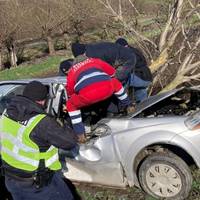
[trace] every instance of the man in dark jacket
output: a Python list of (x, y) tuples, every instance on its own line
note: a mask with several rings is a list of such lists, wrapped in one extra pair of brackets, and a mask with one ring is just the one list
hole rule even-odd
[(100, 43), (87, 44), (73, 43), (71, 47), (74, 57), (76, 57), (85, 53), (86, 56), (90, 58), (99, 58), (104, 61), (108, 63), (116, 69), (116, 73), (115, 75), (118, 80), (120, 80), (123, 85), (127, 85), (126, 84), (130, 75), (134, 70), (136, 60), (135, 56), (130, 49), (124, 47), (120, 45), (110, 42), (98, 42)]
[(136, 48), (130, 46), (127, 41), (123, 38), (120, 38), (116, 40), (116, 43), (127, 48), (133, 52), (133, 53), (136, 57), (135, 71), (131, 75), (129, 81), (129, 86), (132, 86), (134, 89), (134, 94), (136, 102), (140, 102), (146, 99), (147, 97), (147, 89), (150, 84), (152, 81), (152, 75), (150, 70), (148, 67), (146, 59), (142, 53), (141, 51)]
[(2, 126), (0, 128), (1, 134), (1, 154), (5, 176), (6, 186), (11, 193), (14, 200), (20, 200), (24, 199), (31, 200), (47, 200), (54, 199), (58, 200), (73, 199), (72, 195), (69, 189), (62, 179), (59, 173), (61, 166), (58, 156), (58, 147), (67, 150), (76, 146), (76, 138), (72, 129), (67, 127), (63, 128), (52, 118), (45, 113), (44, 109), (48, 91), (46, 86), (37, 81), (33, 81), (26, 85), (22, 96), (15, 96), (2, 115), (0, 122)]

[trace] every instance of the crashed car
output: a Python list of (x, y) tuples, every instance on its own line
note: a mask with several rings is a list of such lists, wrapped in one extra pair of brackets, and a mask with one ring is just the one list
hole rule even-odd
[[(128, 187), (136, 186), (142, 188), (145, 192), (158, 199), (185, 199), (188, 195), (191, 189), (192, 181), (191, 166), (200, 167), (200, 88), (198, 87), (192, 87), (190, 88), (181, 88), (157, 95), (153, 96), (136, 106), (136, 109), (132, 116), (116, 116), (112, 118), (104, 118), (92, 125), (87, 133), (88, 141), (84, 144), (79, 145), (79, 153), (75, 156), (68, 156), (66, 152), (60, 151), (62, 159), (63, 171), (64, 176), (74, 181), (91, 183), (97, 185), (102, 185), (116, 187)], [(66, 123), (66, 114), (62, 112), (62, 107), (68, 98), (65, 89), (66, 79), (62, 77), (50, 77), (52, 78), (37, 79), (47, 86), (49, 91), (49, 97), (46, 111), (57, 119), (62, 125)], [(25, 85), (32, 80), (5, 81), (0, 83), (0, 111), (1, 115), (13, 96), (22, 94)]]

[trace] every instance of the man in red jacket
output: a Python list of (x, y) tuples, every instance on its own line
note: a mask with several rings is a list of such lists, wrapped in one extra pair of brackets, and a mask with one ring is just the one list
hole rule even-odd
[(80, 109), (82, 108), (104, 100), (115, 94), (121, 103), (126, 109), (130, 106), (130, 101), (120, 81), (114, 78), (115, 74), (115, 70), (112, 66), (105, 62), (99, 59), (93, 58), (88, 58), (84, 55), (79, 55), (75, 60), (74, 65), (70, 69), (68, 73), (67, 79), (67, 83), (66, 88), (69, 98), (66, 103), (66, 108), (68, 112), (71, 119), (72, 125), (75, 132), (77, 133), (80, 143), (84, 143), (86, 141), (84, 124), (82, 122), (81, 113)]

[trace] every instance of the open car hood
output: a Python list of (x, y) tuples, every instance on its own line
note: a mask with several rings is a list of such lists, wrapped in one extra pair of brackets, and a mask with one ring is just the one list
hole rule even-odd
[(132, 118), (138, 115), (147, 109), (151, 107), (156, 105), (158, 103), (165, 100), (166, 99), (175, 95), (180, 92), (182, 93), (190, 91), (199, 91), (200, 93), (200, 88), (199, 86), (196, 86), (192, 87), (183, 87), (176, 89), (161, 93), (157, 95), (151, 96), (147, 99), (140, 103), (136, 105), (136, 109), (134, 113), (129, 117)]

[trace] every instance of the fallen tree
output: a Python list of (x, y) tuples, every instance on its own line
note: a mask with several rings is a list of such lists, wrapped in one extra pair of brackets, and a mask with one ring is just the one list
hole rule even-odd
[[(190, 82), (192, 80), (199, 80), (199, 74), (193, 75), (198, 72), (200, 58), (194, 51), (199, 48), (199, 34), (196, 35), (194, 41), (190, 41), (188, 35), (196, 26), (200, 26), (200, 15), (199, 13), (200, 5), (197, 1), (187, 0), (173, 0), (169, 1), (168, 7), (165, 11), (166, 18), (162, 24), (159, 24), (160, 29), (160, 33), (156, 41), (152, 38), (147, 37), (136, 28), (138, 27), (133, 27), (131, 22), (129, 18), (123, 13), (123, 4), (125, 1), (118, 0), (118, 6), (114, 6), (112, 0), (96, 0), (107, 9), (108, 9), (115, 19), (119, 21), (127, 32), (129, 38), (133, 38), (135, 45), (141, 48), (141, 49), (150, 62), (150, 68), (154, 76), (154, 80), (151, 88), (150, 93), (172, 89), (186, 82)], [(132, 0), (126, 0), (126, 2), (130, 4), (134, 12), (136, 17), (139, 18), (140, 14), (134, 4)], [(172, 74), (166, 77), (165, 74), (170, 69), (172, 69)], [(181, 45), (177, 45), (178, 42)], [(196, 20), (194, 24), (194, 19)]]

